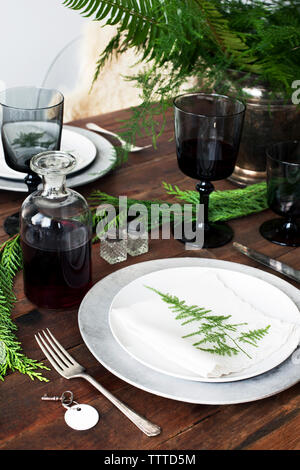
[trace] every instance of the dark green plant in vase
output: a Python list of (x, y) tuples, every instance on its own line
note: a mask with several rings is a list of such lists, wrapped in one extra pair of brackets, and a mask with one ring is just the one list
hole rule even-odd
[[(265, 178), (265, 146), (272, 142), (299, 138), (300, 113), (296, 106), (297, 98), (292, 104), (292, 96), (296, 97), (297, 80), (300, 80), (300, 6), (298, 0), (250, 0), (65, 0), (64, 5), (106, 25), (117, 25), (116, 33), (105, 49), (100, 51), (93, 81), (97, 80), (103, 67), (113, 54), (121, 54), (131, 47), (142, 53), (142, 60), (145, 66), (143, 71), (128, 78), (140, 86), (143, 102), (123, 125), (122, 136), (133, 142), (139, 134), (144, 133), (152, 137), (154, 145), (158, 136), (163, 132), (165, 111), (171, 106), (173, 98), (185, 88), (200, 91), (234, 95), (247, 100), (247, 111), (237, 168), (231, 179), (241, 185), (258, 182)], [(120, 154), (120, 160), (126, 158), (125, 154)]]

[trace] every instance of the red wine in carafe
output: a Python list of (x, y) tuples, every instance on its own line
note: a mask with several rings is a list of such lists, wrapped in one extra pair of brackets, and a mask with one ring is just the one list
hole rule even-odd
[(22, 239), (24, 286), (26, 297), (38, 306), (48, 308), (60, 308), (73, 306), (79, 303), (91, 286), (91, 246), (90, 235), (86, 227), (81, 224), (51, 220), (49, 224), (49, 229), (42, 229), (32, 226), (27, 228), (26, 232), (22, 234)]

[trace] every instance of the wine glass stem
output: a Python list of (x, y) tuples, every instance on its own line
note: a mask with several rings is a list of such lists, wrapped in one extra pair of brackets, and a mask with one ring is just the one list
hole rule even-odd
[(298, 226), (295, 220), (291, 217), (287, 218), (289, 219), (286, 219), (284, 227), (286, 231), (290, 233), (290, 232), (294, 232), (298, 231)]
[(200, 197), (200, 204), (203, 204), (203, 210), (204, 208), (203, 215), (203, 220), (204, 230), (207, 230), (209, 226), (208, 209), (209, 211), (209, 198), (210, 194), (214, 189), (214, 187), (212, 183), (208, 181), (201, 181), (196, 185), (196, 189), (199, 193)]

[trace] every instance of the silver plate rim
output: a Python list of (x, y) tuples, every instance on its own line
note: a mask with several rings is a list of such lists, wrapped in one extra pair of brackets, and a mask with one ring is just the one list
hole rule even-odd
[[(121, 284), (125, 285), (141, 275), (170, 267), (191, 266), (215, 267), (243, 272), (260, 278), (274, 285), (290, 296), (300, 310), (300, 291), (288, 282), (274, 275), (259, 269), (233, 262), (206, 258), (200, 258), (178, 257), (146, 261), (122, 268), (103, 278), (94, 285), (82, 301), (78, 313), (78, 324), (84, 343), (100, 364), (120, 379), (142, 390), (165, 398), (188, 403), (211, 405), (222, 405), (246, 403), (263, 399), (277, 394), (291, 387), (300, 381), (300, 366), (292, 363), (291, 357), (275, 368), (270, 371), (255, 377), (235, 382), (215, 383), (196, 382), (182, 379), (171, 378), (150, 369), (136, 361), (117, 344), (110, 331), (108, 323), (108, 315), (110, 303)], [(97, 300), (97, 310), (100, 314), (100, 326), (89, 325), (90, 319), (86, 317), (93, 315), (90, 302), (100, 285), (103, 297)], [(104, 333), (109, 338), (103, 348), (101, 338)], [(113, 289), (107, 288), (114, 285)], [(121, 365), (118, 364), (118, 357)], [(111, 352), (114, 356), (110, 357)]]

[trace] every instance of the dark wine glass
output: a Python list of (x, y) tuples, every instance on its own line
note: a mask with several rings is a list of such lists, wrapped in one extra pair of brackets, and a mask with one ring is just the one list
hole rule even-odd
[(282, 217), (269, 220), (263, 223), (260, 228), (260, 232), (265, 239), (277, 244), (287, 246), (300, 246), (300, 141), (290, 141), (274, 144), (267, 148), (266, 152), (267, 158), (267, 198), (270, 209)]
[[(208, 217), (209, 195), (215, 189), (211, 181), (225, 179), (232, 174), (237, 159), (246, 106), (240, 101), (219, 94), (188, 93), (175, 98), (174, 102), (175, 116), (175, 130), (176, 148), (179, 167), (184, 174), (201, 181), (195, 186), (200, 196), (200, 202), (204, 208), (204, 219), (195, 229), (204, 230), (204, 241), (203, 248), (212, 248), (224, 245), (233, 238), (233, 230), (226, 223), (210, 223)], [(196, 239), (187, 239), (183, 236), (182, 241), (192, 243)]]
[[(28, 192), (31, 193), (35, 191), (41, 181), (39, 177), (30, 170), (30, 161), (33, 156), (41, 152), (49, 150), (59, 150), (60, 148), (63, 114), (64, 97), (60, 92), (56, 90), (33, 87), (13, 87), (0, 92), (1, 126), (1, 135), (5, 159), (8, 166), (13, 169), (27, 174), (24, 180), (28, 188)], [(9, 235), (13, 235), (19, 231), (19, 213), (8, 217), (5, 221), (4, 226), (5, 230)]]

